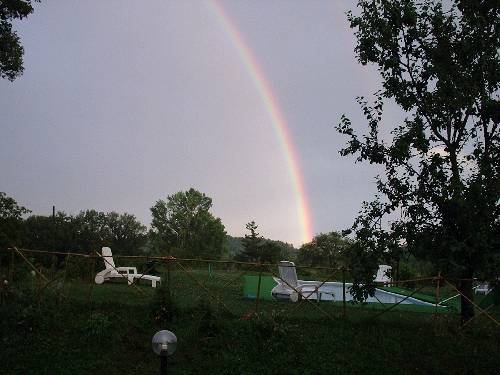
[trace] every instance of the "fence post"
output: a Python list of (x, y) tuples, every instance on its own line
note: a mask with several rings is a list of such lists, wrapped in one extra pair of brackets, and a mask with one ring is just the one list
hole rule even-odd
[[(53, 204), (52, 209), (52, 251), (56, 253), (56, 222), (55, 211), (55, 207)], [(51, 278), (54, 278), (56, 274), (58, 262), (58, 258), (57, 256), (53, 254), (52, 256), (51, 263)]]
[(343, 292), (343, 310), (342, 315), (343, 313), (343, 318), (347, 317), (346, 316), (346, 301), (345, 284), (345, 267), (342, 267), (342, 274)]
[(262, 267), (259, 263), (259, 272), (258, 285), (256, 299), (255, 313), (258, 313), (259, 304), (260, 294), (261, 285), (262, 271)]
[(92, 309), (91, 300), (94, 283), (96, 259), (94, 253), (96, 253), (91, 251), (88, 258), (92, 263), (90, 267), (89, 268), (90, 272), (89, 287), (87, 299), (87, 305), (89, 306), (90, 312), (90, 316), (92, 316)]
[(14, 250), (15, 249), (11, 248), (11, 260), (10, 265), (9, 280), (9, 284), (11, 284), (13, 283), (14, 273), (14, 267), (15, 257)]
[[(65, 256), (64, 267), (62, 283), (61, 289), (65, 288), (66, 284), (67, 273), (67, 269), (69, 261), (70, 256), (69, 254)], [(59, 296), (59, 304), (61, 303), (62, 299), (62, 294), (60, 291)]]
[(168, 256), (167, 263), (167, 292), (170, 298), (171, 296), (171, 291), (170, 287), (171, 281), (170, 268), (171, 270), (171, 258), (172, 257)]
[(38, 272), (36, 276), (37, 283), (36, 284), (36, 288), (38, 303), (38, 310), (40, 310), (40, 305), (42, 297), (41, 291), (42, 287), (42, 275), (41, 277), (42, 271), (42, 267), (41, 265), (38, 269)]
[(440, 297), (440, 285), (441, 275), (441, 271), (439, 271), (438, 274), (437, 284), (436, 289), (435, 306), (435, 310), (434, 315), (435, 313), (435, 319), (437, 316), (437, 307), (439, 303)]

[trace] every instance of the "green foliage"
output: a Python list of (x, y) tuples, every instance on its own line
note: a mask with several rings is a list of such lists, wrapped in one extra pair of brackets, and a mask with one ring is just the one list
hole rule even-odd
[(329, 233), (321, 233), (315, 236), (310, 243), (306, 243), (300, 247), (298, 255), (298, 261), (302, 264), (315, 267), (316, 266), (335, 267), (344, 266), (344, 257), (351, 245), (350, 241), (337, 232), (331, 232)]
[(257, 337), (259, 341), (263, 341), (272, 340), (277, 341), (285, 339), (286, 340), (287, 336), (290, 332), (293, 326), (286, 318), (286, 312), (278, 310), (271, 310), (270, 312), (264, 311), (254, 314), (250, 320), (251, 326), (250, 324), (251, 329)]
[(20, 42), (20, 38), (12, 28), (12, 21), (16, 19), (23, 19), (33, 12), (32, 0), (9, 0), (9, 1), (0, 1), (0, 77), (12, 81), (23, 73), (23, 56), (24, 50)]
[(263, 244), (263, 240), (257, 232), (258, 225), (253, 221), (246, 224), (246, 228), (250, 233), (245, 235), (243, 242), (244, 251), (241, 255), (242, 260), (253, 262), (261, 261), (261, 249)]
[[(15, 296), (0, 306), (0, 330), (2, 374), (23, 374), (28, 368), (46, 374), (57, 373), (85, 374), (104, 367), (109, 374), (141, 373), (150, 374), (158, 372), (158, 359), (151, 349), (151, 337), (159, 329), (169, 329), (177, 335), (179, 343), (176, 353), (169, 359), (169, 373), (187, 374), (205, 372), (217, 374), (273, 374), (286, 372), (299, 374), (420, 373), (430, 374), (446, 372), (459, 373), (494, 373), (498, 367), (499, 333), (485, 316), (478, 317), (468, 329), (457, 330), (455, 322), (445, 314), (432, 318), (433, 307), (427, 309), (431, 313), (390, 312), (373, 321), (373, 314), (381, 311), (347, 305), (347, 320), (339, 318), (329, 319), (313, 304), (305, 303), (299, 308), (290, 302), (260, 301), (258, 315), (247, 315), (250, 319), (241, 318), (243, 314), (255, 309), (255, 301), (242, 299), (240, 286), (233, 271), (218, 279), (196, 268), (193, 275), (223, 300), (235, 316), (224, 315), (214, 299), (200, 289), (195, 281), (179, 270), (171, 275), (176, 294), (174, 303), (182, 307), (171, 321), (158, 323), (151, 319), (149, 299), (157, 293), (149, 286), (139, 286), (145, 294), (124, 283), (107, 283), (93, 287), (85, 283), (72, 283), (65, 288), (68, 299), (59, 304), (56, 295), (43, 294), (39, 307), (36, 293), (21, 294), (17, 283)], [(339, 305), (324, 302), (319, 306), (335, 318), (342, 310)], [(487, 311), (497, 318), (499, 311), (493, 308)], [(304, 358), (319, 359), (329, 359), (304, 361)]]
[[(375, 103), (371, 105), (362, 97), (357, 99), (368, 122), (367, 133), (361, 137), (356, 134), (349, 118), (343, 115), (337, 130), (349, 138), (347, 145), (340, 153), (344, 155), (355, 155), (358, 161), (381, 165), (386, 172), (376, 180), (378, 193), (374, 201), (364, 203), (360, 214), (353, 226), (359, 251), (353, 252), (357, 258), (366, 256), (370, 267), (362, 267), (358, 285), (369, 285), (378, 260), (390, 258), (397, 262), (401, 254), (401, 244), (405, 245), (409, 253), (420, 259), (429, 260), (447, 274), (470, 279), (479, 273), (493, 276), (499, 268), (500, 230), (499, 212), (500, 189), (500, 102), (498, 97), (500, 86), (500, 6), (494, 1), (481, 2), (456, 0), (445, 3), (436, 1), (359, 0), (359, 14), (348, 13), (348, 18), (357, 38), (356, 53), (361, 64), (376, 64), (381, 75), (383, 88), (376, 95)], [(394, 125), (389, 137), (381, 135), (383, 104), (386, 99), (394, 100), (408, 115), (403, 122)], [(473, 315), (472, 308), (465, 297), (462, 301), (464, 317)], [(461, 290), (471, 298), (472, 286), (470, 282), (460, 284)], [(392, 214), (391, 223), (383, 224), (382, 219)]]
[[(60, 272), (65, 272), (67, 279), (89, 280), (89, 275), (92, 275), (92, 263), (89, 259), (80, 257), (73, 256), (69, 256), (64, 258), (64, 263), (60, 266), (65, 268)], [(103, 265), (103, 262), (96, 259), (96, 268), (93, 270), (97, 273), (96, 269), (100, 269), (101, 265)], [(95, 277), (95, 275), (92, 276)]]
[[(149, 306), (150, 315), (155, 323), (161, 327), (166, 325), (172, 322), (177, 318), (179, 313), (179, 309), (175, 302), (174, 296), (171, 290), (169, 290), (166, 282), (160, 284), (160, 286), (156, 288), (154, 296)], [(163, 275), (163, 280), (165, 280), (165, 275)]]
[(107, 238), (105, 238), (107, 245), (122, 255), (129, 255), (138, 254), (145, 243), (146, 239), (146, 227), (138, 221), (134, 215), (126, 213), (120, 214), (113, 212), (106, 213)]
[[(286, 243), (282, 241), (267, 239), (261, 237), (261, 245), (259, 249), (262, 262), (269, 263), (275, 263), (281, 260), (295, 260), (297, 251), (292, 244)], [(249, 258), (246, 256), (244, 244), (245, 239), (240, 237), (228, 237), (227, 241), (228, 253), (229, 258), (241, 261), (249, 261)]]
[(279, 241), (275, 241), (263, 238), (257, 231), (258, 226), (254, 220), (246, 224), (246, 228), (250, 233), (245, 235), (241, 242), (243, 249), (240, 253), (236, 255), (235, 259), (242, 261), (252, 262), (275, 263), (282, 259), (288, 259), (290, 252), (290, 248), (293, 249), (293, 246), (287, 244)]
[(50, 251), (60, 251), (77, 250), (74, 246), (75, 238), (73, 218), (62, 212), (57, 212), (55, 217), (39, 215), (31, 215), (24, 220), (22, 227), (22, 246), (29, 249), (34, 249)]
[(224, 252), (225, 229), (220, 219), (213, 216), (209, 211), (212, 205), (212, 199), (192, 188), (185, 192), (179, 192), (167, 197), (166, 201), (159, 199), (151, 209), (153, 217), (151, 235), (155, 245), (161, 249), (166, 247), (169, 252), (178, 256), (194, 257), (204, 259), (218, 259)]
[(84, 333), (88, 338), (93, 340), (99, 342), (108, 337), (112, 334), (111, 327), (112, 323), (110, 319), (107, 315), (97, 312), (93, 312), (88, 319), (85, 324), (83, 329)]
[(201, 314), (198, 321), (197, 334), (199, 338), (208, 338), (215, 337), (220, 331), (221, 321), (220, 317), (213, 308), (210, 301), (205, 298), (201, 298), (198, 302), (196, 309)]
[(260, 258), (261, 262), (266, 263), (276, 263), (283, 258), (282, 255), (284, 251), (283, 247), (275, 241), (268, 240), (264, 240), (264, 241), (260, 249)]
[(61, 252), (73, 252), (88, 253), (93, 250), (98, 250), (104, 246), (111, 247), (116, 254), (125, 255), (138, 254), (140, 250), (146, 241), (146, 227), (139, 222), (133, 215), (127, 213), (121, 214), (114, 212), (105, 213), (94, 210), (86, 210), (73, 217), (62, 212), (57, 212), (55, 219), (50, 216), (34, 215), (27, 218), (23, 223), (22, 240), (23, 247), (42, 250), (53, 250)]
[(18, 244), (22, 225), (22, 216), (30, 211), (23, 206), (19, 206), (15, 200), (7, 195), (3, 192), (0, 192), (0, 249), (4, 249), (10, 246)]
[(227, 255), (230, 259), (234, 259), (238, 257), (238, 255), (242, 253), (244, 250), (242, 239), (241, 237), (233, 237), (229, 235), (226, 235), (225, 244), (226, 249), (227, 247)]

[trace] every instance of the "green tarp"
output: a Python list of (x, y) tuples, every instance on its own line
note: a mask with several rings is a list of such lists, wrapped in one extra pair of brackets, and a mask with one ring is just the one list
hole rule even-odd
[[(257, 297), (258, 284), (259, 280), (259, 276), (249, 276), (245, 275), (243, 278), (243, 292), (245, 298), (254, 299)], [(262, 276), (261, 279), (260, 293), (259, 298), (266, 300), (272, 300), (271, 290), (277, 285), (273, 278), (270, 276)]]

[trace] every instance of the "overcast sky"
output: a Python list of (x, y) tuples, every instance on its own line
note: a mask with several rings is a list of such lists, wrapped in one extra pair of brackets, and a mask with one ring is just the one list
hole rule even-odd
[[(233, 42), (209, 2), (200, 0), (156, 1), (47, 1), (35, 5), (35, 11), (29, 18), (15, 24), (25, 49), (23, 76), (12, 82), (0, 80), (0, 118), (2, 130), (0, 141), (0, 189), (37, 214), (50, 214), (52, 206), (72, 214), (84, 209), (133, 213), (148, 226), (151, 219), (149, 208), (159, 199), (192, 186), (213, 198), (213, 214), (220, 217), (229, 235), (244, 235), (246, 223), (255, 219), (261, 235), (301, 245), (301, 231), (294, 194), (285, 159), (270, 118)], [(371, 96), (380, 86), (375, 68), (358, 65), (354, 53), (355, 40), (344, 13), (356, 3), (348, 0), (314, 1), (224, 1), (220, 2), (260, 65), (281, 107), (300, 163), (315, 233), (345, 229), (351, 225), (363, 201), (373, 196), (375, 168), (354, 163), (352, 158), (342, 158), (338, 153), (346, 139), (337, 134), (334, 128), (343, 112), (348, 114), (360, 130), (365, 124), (354, 98), (359, 95)], [(388, 108), (387, 122), (401, 115), (396, 108)]]

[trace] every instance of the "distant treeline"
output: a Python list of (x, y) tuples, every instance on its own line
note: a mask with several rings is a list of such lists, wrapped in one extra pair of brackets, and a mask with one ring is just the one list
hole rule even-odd
[[(185, 257), (216, 259), (234, 259), (254, 261), (260, 259), (245, 257), (245, 238), (233, 237), (227, 234), (219, 218), (215, 218), (209, 211), (212, 199), (193, 189), (186, 192), (180, 192), (168, 197), (165, 201), (159, 199), (151, 209), (153, 219), (150, 230), (131, 213), (102, 212), (92, 209), (83, 210), (74, 216), (59, 210), (53, 215), (30, 215), (31, 211), (27, 208), (21, 206), (12, 198), (0, 192), (0, 247), (16, 246), (25, 248), (50, 251), (83, 253), (87, 254), (104, 246), (112, 247), (114, 253), (124, 255), (139, 255), (146, 254), (163, 255), (168, 254)], [(262, 260), (275, 261), (282, 259), (296, 258), (296, 250), (292, 245), (283, 242), (259, 238), (260, 244), (273, 256), (262, 256)]]
[[(314, 267), (358, 267), (357, 260), (358, 243), (338, 232), (320, 233), (309, 242), (297, 249), (291, 244), (280, 241), (264, 238), (257, 233), (258, 225), (253, 221), (246, 224), (247, 234), (243, 237), (234, 237), (227, 234), (221, 220), (213, 216), (209, 211), (212, 205), (212, 199), (194, 189), (168, 196), (166, 200), (158, 200), (151, 209), (153, 219), (150, 230), (131, 213), (102, 212), (91, 209), (81, 211), (74, 216), (61, 211), (56, 212), (54, 216), (31, 215), (28, 209), (18, 205), (14, 199), (0, 192), (0, 250), (12, 246), (49, 251), (82, 253), (88, 254), (105, 246), (111, 247), (115, 254), (126, 255), (173, 255), (177, 257), (205, 259), (219, 259), (254, 262), (276, 263), (281, 260), (291, 260), (303, 265)], [(387, 259), (379, 259), (375, 261), (393, 265), (394, 276), (405, 278), (435, 272), (428, 263), (419, 261), (408, 255), (402, 246), (396, 259), (394, 253), (387, 253)]]

